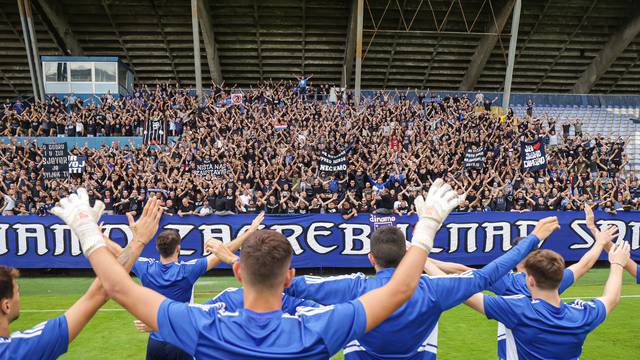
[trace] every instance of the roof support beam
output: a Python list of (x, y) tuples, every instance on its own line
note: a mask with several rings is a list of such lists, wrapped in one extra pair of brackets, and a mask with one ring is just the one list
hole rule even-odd
[(70, 55), (83, 55), (84, 52), (76, 36), (72, 31), (62, 6), (58, 0), (37, 0), (37, 4), (42, 11), (40, 12), (43, 19), (46, 19), (45, 24), (47, 21), (51, 25), (50, 30), (56, 39), (60, 40), (65, 52)]
[(208, 0), (197, 0), (198, 11), (198, 19), (199, 21), (206, 52), (207, 60), (210, 76), (213, 82), (218, 85), (222, 84), (223, 80), (217, 47), (215, 41), (214, 33), (209, 12), (209, 5)]
[(341, 87), (344, 88), (348, 87), (353, 71), (353, 65), (355, 58), (356, 37), (357, 23), (357, 6), (358, 0), (352, 0), (352, 2), (347, 32), (347, 36), (343, 64), (341, 80)]
[(44, 89), (42, 79), (41, 65), (38, 53), (37, 39), (35, 33), (33, 19), (33, 15), (31, 9), (31, 4), (30, 0), (17, 0), (20, 16), (24, 42), (28, 60), (34, 97), (38, 101), (44, 100)]
[(589, 93), (592, 88), (604, 73), (608, 70), (610, 66), (616, 59), (626, 48), (640, 32), (640, 11), (636, 11), (634, 15), (626, 25), (616, 33), (612, 35), (607, 43), (593, 60), (577, 81), (571, 93), (582, 94)]
[(463, 79), (459, 87), (459, 90), (469, 91), (473, 89), (477, 83), (488, 60), (498, 40), (499, 36), (489, 34), (501, 34), (505, 27), (514, 6), (516, 0), (509, 0), (504, 6), (496, 18), (494, 23), (492, 21), (487, 29), (487, 34), (482, 37), (479, 42), (471, 59), (469, 66)]
[(514, 65), (515, 65), (515, 54), (517, 47), (517, 42), (520, 18), (521, 10), (522, 0), (516, 0), (513, 12), (510, 43), (508, 55), (508, 62), (505, 77), (502, 105), (503, 109), (508, 109), (510, 105), (510, 100), (512, 81)]
[(200, 33), (199, 26), (199, 0), (191, 0), (192, 29), (193, 41), (193, 45), (194, 65), (195, 75), (196, 91), (198, 104), (202, 103), (203, 90), (202, 86), (201, 63)]
[(363, 24), (364, 0), (357, 0), (357, 11), (356, 40), (355, 70), (355, 84), (354, 88), (355, 102), (356, 106), (360, 106), (361, 86), (361, 79), (362, 57)]

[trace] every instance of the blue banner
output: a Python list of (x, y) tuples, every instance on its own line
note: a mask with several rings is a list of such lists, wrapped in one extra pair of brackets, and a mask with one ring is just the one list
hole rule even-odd
[[(592, 246), (594, 239), (586, 228), (583, 212), (488, 212), (484, 213), (452, 213), (437, 235), (434, 249), (431, 256), (437, 259), (473, 265), (486, 264), (510, 249), (511, 238), (525, 235), (532, 231), (537, 221), (546, 216), (558, 216), (561, 228), (543, 243), (543, 247), (559, 252), (568, 261), (576, 261)], [(299, 268), (336, 267), (370, 267), (367, 257), (370, 247), (369, 240), (373, 227), (383, 223), (395, 224), (407, 234), (411, 234), (417, 216), (376, 216), (369, 214), (361, 214), (346, 221), (338, 214), (267, 216), (263, 224), (267, 228), (282, 232), (291, 243), (295, 253), (292, 265)], [(0, 216), (0, 264), (23, 268), (88, 268), (89, 264), (83, 256), (77, 239), (59, 218), (52, 216)], [(204, 242), (211, 237), (227, 242), (248, 228), (254, 216), (246, 215), (222, 216), (165, 216), (161, 220), (160, 229), (176, 229), (183, 238), (181, 260), (187, 260), (204, 256)], [(631, 242), (633, 259), (640, 259), (640, 212), (624, 212), (614, 215), (596, 212), (597, 226), (612, 224), (619, 226), (619, 238)], [(132, 239), (125, 216), (103, 216), (105, 234), (123, 246)], [(158, 258), (153, 240), (143, 252), (143, 256)], [(600, 259), (607, 259), (604, 251)]]

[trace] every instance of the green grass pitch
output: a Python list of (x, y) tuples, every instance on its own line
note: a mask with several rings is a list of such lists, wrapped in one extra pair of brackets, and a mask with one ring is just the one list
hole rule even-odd
[[(75, 341), (70, 346), (69, 352), (60, 359), (145, 359), (146, 335), (137, 332), (132, 323), (134, 318), (111, 300), (103, 307)], [(629, 275), (625, 274), (621, 303), (606, 321), (594, 332), (587, 339), (581, 359), (637, 359), (640, 353), (640, 341), (636, 334), (640, 333), (640, 285), (636, 285)], [(485, 318), (462, 305), (444, 313), (440, 321), (439, 346), (439, 359), (496, 359), (496, 323)], [(27, 329), (49, 318), (59, 315), (87, 289), (92, 279), (87, 277), (44, 277), (32, 278), (24, 277), (19, 279), (21, 290), (21, 316), (12, 326), (12, 331)], [(608, 269), (593, 269), (563, 295), (563, 297), (589, 299), (600, 295), (608, 273)], [(196, 284), (196, 301), (203, 302), (225, 288), (239, 285), (231, 276), (205, 276)], [(333, 359), (342, 359), (341, 353)]]

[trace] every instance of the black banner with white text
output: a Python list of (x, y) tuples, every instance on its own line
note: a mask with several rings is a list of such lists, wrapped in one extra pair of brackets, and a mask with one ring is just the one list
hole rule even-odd
[(545, 146), (541, 139), (531, 142), (521, 142), (521, 156), (522, 166), (524, 171), (535, 171), (546, 168), (546, 161)]
[(68, 178), (69, 174), (69, 163), (67, 143), (54, 143), (52, 144), (43, 144), (43, 161), (44, 159), (43, 176), (46, 179), (53, 179)]

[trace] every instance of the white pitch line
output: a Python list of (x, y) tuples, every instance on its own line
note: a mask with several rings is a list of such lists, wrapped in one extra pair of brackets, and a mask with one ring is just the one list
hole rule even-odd
[[(28, 309), (26, 310), (20, 310), (21, 313), (32, 313), (51, 312), (65, 312), (69, 309)], [(122, 311), (126, 311), (125, 309), (121, 308), (110, 308), (102, 309), (102, 308), (97, 311), (113, 312)]]
[[(20, 312), (25, 313), (35, 313), (56, 312), (64, 312), (68, 309), (29, 309), (27, 310), (20, 310)], [(127, 311), (122, 308), (106, 308), (104, 309), (102, 308), (97, 311), (112, 312)], [(595, 297), (583, 296), (585, 297), (566, 297), (560, 298), (563, 300), (588, 299), (591, 299)], [(622, 295), (621, 298), (640, 298), (640, 294), (638, 295)]]
[[(587, 298), (585, 299), (593, 298), (595, 297), (563, 297), (560, 299), (565, 300), (571, 300), (580, 299)], [(640, 295), (621, 295), (621, 298), (640, 298)], [(600, 296), (595, 296), (598, 297)]]
[(198, 285), (216, 285), (221, 284), (226, 282), (222, 280), (219, 281), (213, 280), (202, 280), (195, 283)]

